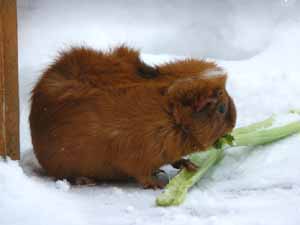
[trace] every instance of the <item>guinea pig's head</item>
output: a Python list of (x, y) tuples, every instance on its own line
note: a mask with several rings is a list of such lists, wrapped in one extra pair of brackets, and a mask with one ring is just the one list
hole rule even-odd
[(212, 71), (207, 71), (201, 75), (175, 80), (169, 87), (167, 93), (169, 109), (170, 114), (174, 121), (176, 127), (182, 131), (185, 137), (193, 141), (195, 149), (205, 149), (213, 144), (219, 138), (232, 131), (235, 125), (236, 119), (236, 111), (234, 103), (225, 88), (227, 76), (223, 70), (217, 68)]

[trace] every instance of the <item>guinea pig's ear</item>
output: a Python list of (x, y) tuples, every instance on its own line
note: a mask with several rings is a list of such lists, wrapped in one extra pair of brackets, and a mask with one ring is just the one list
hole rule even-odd
[(167, 91), (168, 100), (171, 105), (180, 105), (184, 107), (190, 106), (195, 112), (199, 112), (205, 108), (208, 104), (217, 102), (219, 97), (215, 90), (222, 89), (225, 87), (226, 79), (226, 75), (224, 74), (216, 76), (206, 76), (202, 74), (199, 76), (195, 76), (187, 78), (175, 80), (168, 88)]
[(214, 74), (212, 74), (216, 72), (214, 71), (210, 71), (208, 75), (205, 73), (202, 74), (197, 76), (193, 76), (185, 78), (175, 80), (168, 88), (167, 93), (170, 98), (176, 99), (181, 98), (185, 96), (187, 97), (191, 97), (196, 94), (198, 94), (202, 92), (209, 92), (215, 90), (213, 89), (218, 89), (225, 88), (225, 86), (227, 78), (226, 74), (219, 74), (218, 76)]

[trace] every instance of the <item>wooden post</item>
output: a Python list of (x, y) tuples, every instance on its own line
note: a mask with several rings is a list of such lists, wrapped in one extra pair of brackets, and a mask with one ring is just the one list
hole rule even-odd
[(8, 156), (16, 160), (20, 158), (19, 145), (19, 108), (18, 85), (18, 71), (17, 48), (17, 33), (16, 0), (0, 0), (0, 155), (5, 157)]

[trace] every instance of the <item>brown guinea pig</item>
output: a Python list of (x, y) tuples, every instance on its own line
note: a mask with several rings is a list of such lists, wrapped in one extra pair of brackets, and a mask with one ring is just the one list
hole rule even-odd
[[(182, 165), (192, 169), (193, 165), (181, 157), (193, 152), (203, 150), (210, 146), (219, 138), (233, 129), (236, 119), (236, 113), (234, 103), (225, 88), (226, 80), (226, 74), (214, 64), (196, 60), (180, 61), (156, 67), (150, 67), (139, 60), (138, 53), (123, 46), (109, 53), (104, 53), (83, 48), (75, 49), (63, 54), (56, 62), (47, 69), (33, 90), (30, 118), (30, 124), (33, 148), (39, 162), (49, 175), (58, 178), (74, 179), (83, 177), (98, 180), (120, 180), (134, 177), (144, 187), (154, 188), (163, 186), (162, 182), (153, 177), (153, 173), (166, 164)], [(120, 50), (128, 52), (120, 55)]]

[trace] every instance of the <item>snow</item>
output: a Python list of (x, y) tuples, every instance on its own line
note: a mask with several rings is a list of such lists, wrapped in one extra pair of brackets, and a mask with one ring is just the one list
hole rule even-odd
[(209, 69), (204, 71), (203, 75), (209, 78), (212, 77), (223, 76), (227, 73), (222, 69), (218, 68), (219, 69)]
[[(29, 102), (29, 94), (30, 90), (47, 64), (51, 62), (57, 51), (72, 43), (86, 43), (96, 48), (106, 48), (120, 42), (127, 41), (142, 49), (144, 60), (150, 64), (156, 64), (188, 56), (214, 59), (228, 74), (228, 89), (236, 103), (238, 114), (238, 127), (269, 117), (274, 113), (278, 114), (276, 125), (300, 119), (295, 115), (286, 116), (289, 109), (300, 109), (300, 50), (300, 25), (299, 4), (296, 0), (288, 1), (206, 1), (194, 6), (192, 0), (183, 5), (178, 0), (172, 5), (163, 3), (159, 9), (154, 1), (132, 1), (131, 11), (124, 10), (124, 3), (116, 0), (113, 6), (107, 0), (100, 8), (96, 1), (87, 1), (95, 6), (83, 3), (79, 6), (82, 10), (78, 13), (79, 0), (73, 0), (71, 5), (65, 5), (64, 1), (26, 0), (19, 2), (20, 90), (21, 124), (21, 142), (22, 158), (20, 162), (0, 160), (0, 225), (56, 225), (63, 224), (80, 225), (163, 224), (232, 225), (236, 224), (251, 225), (300, 225), (300, 135), (296, 135), (270, 145), (256, 148), (240, 148), (228, 149), (225, 157), (216, 168), (210, 171), (200, 183), (190, 191), (184, 204), (178, 207), (160, 208), (155, 206), (155, 197), (162, 191), (141, 189), (135, 183), (105, 183), (95, 186), (74, 186), (63, 180), (56, 181), (44, 175), (33, 154), (28, 124)], [(142, 11), (140, 2), (145, 3), (148, 8), (147, 13)], [(146, 15), (134, 24), (134, 16), (144, 15)], [(175, 172), (167, 167), (171, 175)], [(120, 17), (122, 22), (116, 22)]]

